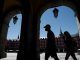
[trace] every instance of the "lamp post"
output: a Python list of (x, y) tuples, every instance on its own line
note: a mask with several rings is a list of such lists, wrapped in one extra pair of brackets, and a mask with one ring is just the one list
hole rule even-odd
[(16, 17), (15, 15), (13, 18), (13, 22), (15, 25), (18, 19), (17, 15)]
[(54, 8), (53, 13), (55, 18), (59, 17), (58, 16), (58, 12), (60, 11), (56, 8)]

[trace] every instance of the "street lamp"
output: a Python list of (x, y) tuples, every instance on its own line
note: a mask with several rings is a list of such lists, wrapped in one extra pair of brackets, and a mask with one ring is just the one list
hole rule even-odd
[(13, 22), (15, 25), (18, 19), (17, 15), (16, 17), (15, 15), (13, 18)]
[(55, 18), (57, 18), (59, 10), (56, 8), (54, 8), (53, 13)]

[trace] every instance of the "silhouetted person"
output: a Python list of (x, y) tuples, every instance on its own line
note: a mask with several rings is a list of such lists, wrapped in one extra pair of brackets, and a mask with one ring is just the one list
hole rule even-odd
[(69, 60), (68, 59), (70, 55), (72, 56), (74, 60), (78, 60), (77, 59), (75, 55), (75, 53), (77, 46), (77, 44), (71, 36), (69, 32), (67, 31), (65, 31), (64, 34), (64, 41), (65, 45), (66, 55), (65, 60)]
[(55, 60), (59, 60), (57, 54), (57, 52), (55, 40), (55, 36), (53, 32), (51, 31), (51, 27), (48, 23), (44, 28), (45, 28), (45, 31), (47, 31), (47, 39), (45, 52), (45, 60), (49, 60), (47, 59), (51, 56), (52, 58), (53, 56)]

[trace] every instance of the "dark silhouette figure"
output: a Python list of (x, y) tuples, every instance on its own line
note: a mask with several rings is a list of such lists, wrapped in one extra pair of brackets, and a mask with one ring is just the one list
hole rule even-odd
[(50, 28), (52, 27), (48, 24), (44, 27), (45, 29), (46, 32), (47, 30), (47, 40), (45, 52), (45, 60), (48, 60), (49, 56), (53, 57), (55, 60), (59, 60), (57, 54), (57, 52), (55, 40), (55, 36), (53, 32), (52, 32)]
[(78, 60), (77, 59), (75, 55), (75, 51), (77, 50), (76, 47), (77, 49), (77, 44), (71, 36), (69, 32), (67, 31), (65, 31), (64, 34), (64, 41), (65, 45), (66, 55), (65, 60), (69, 60), (68, 59), (70, 55), (72, 56), (74, 60)]

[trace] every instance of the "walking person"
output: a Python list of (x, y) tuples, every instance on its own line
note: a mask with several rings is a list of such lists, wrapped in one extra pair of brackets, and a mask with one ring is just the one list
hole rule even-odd
[(57, 54), (57, 52), (55, 40), (55, 36), (53, 32), (51, 31), (51, 27), (48, 23), (44, 28), (45, 28), (45, 31), (47, 31), (47, 40), (45, 52), (45, 60), (49, 60), (48, 59), (50, 56), (54, 58), (55, 60), (59, 60)]
[(72, 56), (74, 60), (78, 60), (77, 59), (75, 55), (75, 53), (77, 46), (77, 44), (71, 36), (69, 32), (67, 31), (65, 31), (64, 34), (64, 41), (65, 45), (66, 55), (65, 60), (69, 60), (68, 59), (70, 55)]

